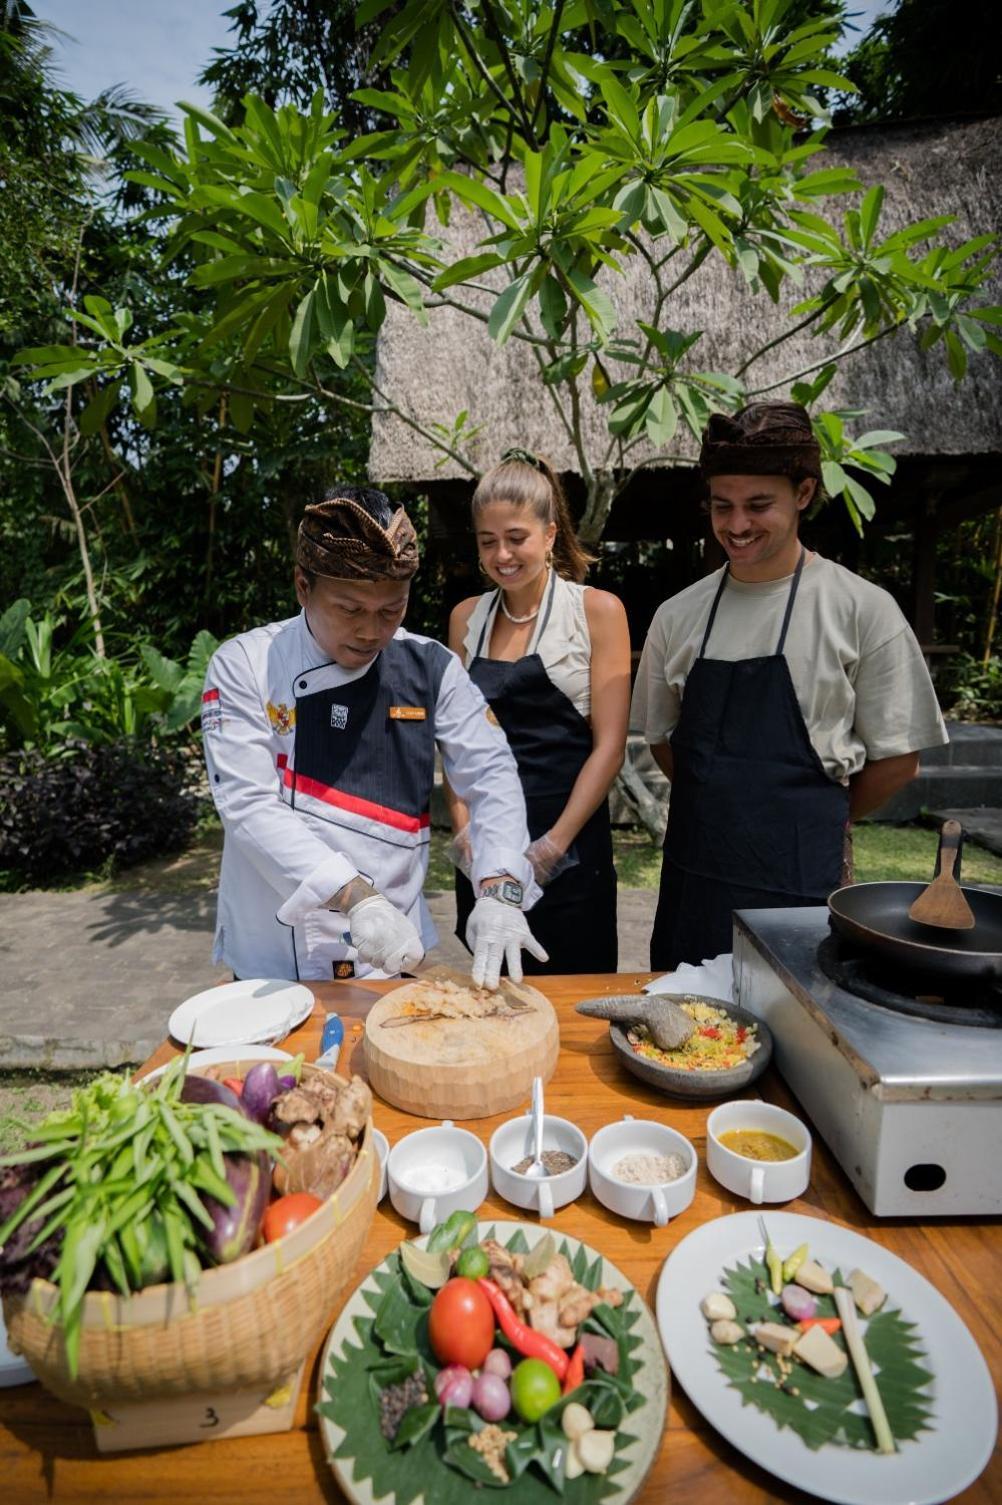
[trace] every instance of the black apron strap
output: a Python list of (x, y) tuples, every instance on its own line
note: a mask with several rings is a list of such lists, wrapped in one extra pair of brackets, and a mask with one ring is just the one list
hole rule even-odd
[(806, 550), (802, 547), (789, 592), (779, 640), (776, 651), (776, 656), (782, 655), (796, 597), (806, 556)]
[(711, 609), (697, 658), (703, 658), (721, 598), (727, 582), (729, 567), (725, 565), (721, 578)]
[(494, 593), (494, 598), (488, 606), (475, 651), (470, 661), (472, 663), (474, 659), (481, 657), (486, 636), (492, 624), (501, 592), (498, 588)]
[(546, 630), (552, 610), (557, 574), (556, 570), (551, 568), (550, 580), (545, 607), (543, 611), (527, 650), (527, 654), (534, 653)]

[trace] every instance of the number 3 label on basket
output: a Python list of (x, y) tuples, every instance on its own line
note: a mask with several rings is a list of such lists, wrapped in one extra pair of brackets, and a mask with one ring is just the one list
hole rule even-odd
[(194, 1442), (223, 1436), (232, 1437), (290, 1430), (303, 1377), (303, 1366), (266, 1396), (249, 1389), (168, 1398), (160, 1397), (153, 1401), (122, 1404), (111, 1409), (91, 1412), (97, 1449), (103, 1453), (161, 1446), (170, 1443)]

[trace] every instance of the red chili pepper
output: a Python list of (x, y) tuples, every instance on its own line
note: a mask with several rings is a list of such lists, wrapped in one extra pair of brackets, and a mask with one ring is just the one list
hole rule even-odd
[(243, 1079), (230, 1077), (222, 1080), (222, 1085), (226, 1086), (238, 1096), (242, 1096), (243, 1086)]
[(831, 1336), (840, 1329), (842, 1325), (840, 1319), (836, 1317), (814, 1317), (798, 1321), (797, 1326), (803, 1333), (814, 1327), (820, 1327)]
[(538, 1358), (549, 1364), (561, 1382), (565, 1379), (569, 1366), (568, 1356), (564, 1350), (551, 1340), (521, 1321), (507, 1297), (496, 1283), (482, 1276), (477, 1282), (488, 1297), (501, 1331), (516, 1350), (526, 1357)]
[(743, 1025), (738, 1027), (737, 1038), (737, 1043), (743, 1043), (747, 1037), (747, 1029)]
[(718, 1039), (722, 1036), (719, 1028), (712, 1026), (707, 1026), (699, 1029), (699, 1034), (705, 1038)]
[(578, 1343), (571, 1355), (562, 1387), (562, 1395), (566, 1396), (583, 1383), (585, 1367), (585, 1353), (583, 1344)]

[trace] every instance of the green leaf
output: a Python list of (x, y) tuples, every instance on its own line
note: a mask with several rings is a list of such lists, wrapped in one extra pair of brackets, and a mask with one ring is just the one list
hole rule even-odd
[(497, 298), (492, 308), (488, 321), (488, 332), (493, 340), (499, 345), (504, 345), (522, 314), (531, 294), (531, 281), (528, 273), (511, 282)]
[(651, 442), (655, 447), (662, 448), (669, 444), (677, 429), (678, 413), (668, 388), (661, 385), (653, 394), (645, 415), (645, 426)]
[(89, 435), (99, 431), (116, 405), (119, 392), (119, 381), (112, 381), (102, 388), (81, 412), (78, 421), (78, 426), (82, 434)]
[(294, 371), (300, 377), (305, 376), (314, 347), (315, 339), (314, 306), (316, 291), (315, 286), (301, 300), (296, 310), (289, 336), (289, 348)]
[(489, 215), (511, 229), (521, 230), (522, 223), (512, 203), (506, 198), (478, 179), (466, 177), (457, 173), (448, 172), (441, 175), (439, 182), (441, 187), (450, 189), (457, 197), (482, 209)]
[(31, 602), (23, 597), (14, 601), (0, 616), (0, 653), (10, 659), (16, 659), (26, 636), (26, 624), (31, 612)]
[(577, 271), (572, 270), (565, 274), (575, 297), (584, 309), (588, 319), (602, 343), (607, 343), (615, 332), (617, 315), (614, 305), (606, 293), (600, 289), (592, 279)]
[(391, 1444), (393, 1450), (414, 1446), (430, 1432), (442, 1414), (442, 1407), (433, 1401), (423, 1405), (412, 1407), (405, 1413)]

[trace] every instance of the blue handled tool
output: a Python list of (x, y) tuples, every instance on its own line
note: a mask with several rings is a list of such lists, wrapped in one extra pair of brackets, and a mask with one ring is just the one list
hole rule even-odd
[(321, 1039), (320, 1054), (315, 1063), (319, 1067), (336, 1071), (340, 1049), (344, 1038), (344, 1029), (342, 1021), (336, 1012), (327, 1013)]

